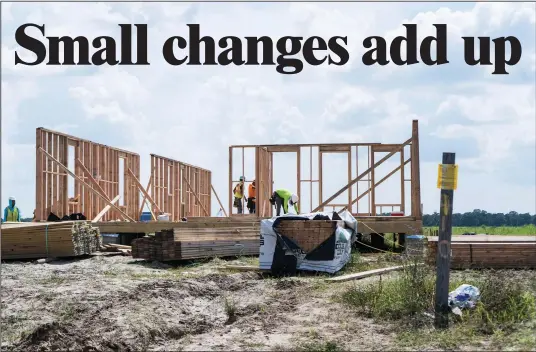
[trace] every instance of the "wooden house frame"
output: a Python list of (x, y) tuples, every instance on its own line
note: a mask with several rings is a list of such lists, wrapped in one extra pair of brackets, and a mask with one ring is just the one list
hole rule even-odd
[[(60, 217), (74, 213), (82, 213), (89, 219), (96, 218), (103, 221), (121, 219), (132, 221), (137, 218), (139, 206), (139, 190), (140, 158), (138, 154), (75, 137), (62, 133), (41, 128), (36, 128), (36, 198), (35, 221), (45, 221), (51, 212)], [(70, 182), (74, 182), (74, 197), (69, 197), (68, 193)], [(74, 159), (74, 166), (70, 161), (72, 155)], [(120, 166), (123, 162), (122, 173)]]
[(184, 217), (190, 217), (211, 216), (211, 171), (182, 162), (153, 154), (151, 154), (151, 175), (149, 183), (152, 197), (156, 206), (153, 211), (158, 210), (162, 212), (170, 214), (170, 221), (179, 221)]
[[(369, 227), (368, 233), (392, 232), (397, 233), (420, 233), (422, 229), (422, 214), (420, 190), (419, 148), (418, 121), (414, 120), (412, 124), (412, 136), (401, 144), (361, 143), (270, 145), (237, 145), (229, 147), (229, 210), (230, 216), (252, 216), (243, 214), (232, 214), (233, 202), (232, 188), (239, 180), (233, 180), (233, 151), (239, 149), (242, 153), (242, 170), (244, 170), (244, 149), (255, 148), (255, 170), (257, 211), (254, 216), (269, 217), (274, 215), (273, 208), (269, 203), (269, 199), (273, 191), (273, 153), (295, 153), (297, 161), (297, 194), (300, 198), (305, 183), (312, 191), (313, 183), (317, 183), (319, 196), (318, 205), (311, 212), (350, 209), (353, 215), (360, 221), (365, 221), (365, 225)], [(348, 155), (348, 184), (326, 199), (322, 191), (323, 183), (322, 156), (328, 153), (340, 153)], [(400, 169), (400, 203), (381, 204), (375, 201), (376, 188)], [(309, 149), (309, 170), (312, 170), (313, 149), (317, 149), (318, 167), (318, 179), (312, 179), (312, 171), (305, 180), (301, 174), (301, 154), (304, 148)], [(378, 180), (375, 176), (376, 168), (399, 153), (399, 166), (384, 177)], [(363, 171), (357, 170), (359, 156), (355, 148), (355, 156), (352, 158), (352, 147), (363, 147), (367, 147), (368, 168)], [(357, 211), (353, 211), (354, 205), (366, 195), (369, 199), (369, 208), (367, 213), (360, 212), (357, 205)], [(359, 182), (365, 183), (368, 187), (365, 191), (357, 195), (352, 195), (352, 186)], [(405, 185), (407, 181), (411, 184), (410, 209), (405, 208), (406, 198)], [(331, 202), (347, 190), (349, 199), (343, 204), (335, 204)], [(379, 216), (387, 210), (404, 212), (404, 216)], [(357, 171), (357, 177), (353, 178), (351, 172), (353, 165)], [(410, 175), (406, 174), (404, 169), (409, 163), (411, 170)], [(404, 155), (404, 150), (407, 145), (410, 150), (409, 156)], [(388, 153), (383, 158), (377, 159), (377, 153)]]

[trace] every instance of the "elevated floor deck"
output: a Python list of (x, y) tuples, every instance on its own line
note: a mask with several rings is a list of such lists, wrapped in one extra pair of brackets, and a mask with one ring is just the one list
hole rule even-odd
[[(196, 217), (188, 218), (188, 222), (98, 222), (93, 225), (99, 227), (101, 233), (106, 234), (131, 233), (154, 233), (165, 229), (180, 228), (212, 228), (219, 227), (218, 224), (232, 222), (236, 222), (237, 226), (243, 223), (252, 223), (260, 221), (262, 219), (253, 215), (242, 215), (244, 216), (221, 217)], [(358, 225), (358, 232), (363, 234), (378, 233), (400, 233), (409, 234), (422, 233), (422, 221), (411, 217), (370, 216), (372, 217), (357, 217)]]

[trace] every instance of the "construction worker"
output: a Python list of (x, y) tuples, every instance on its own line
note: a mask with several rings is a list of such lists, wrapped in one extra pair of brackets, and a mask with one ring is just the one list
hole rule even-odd
[(4, 213), (4, 222), (21, 222), (19, 209), (15, 205), (16, 202), (14, 197), (9, 197), (9, 205), (5, 208)]
[(256, 194), (255, 181), (254, 179), (250, 185), (249, 184), (248, 190), (247, 207), (249, 211), (249, 214), (254, 214), (255, 212), (256, 198)]
[(245, 198), (244, 191), (244, 187), (245, 177), (243, 176), (242, 175), (239, 179), (240, 182), (235, 186), (233, 190), (234, 198), (234, 204), (233, 204), (237, 209), (238, 214), (242, 214), (243, 212), (243, 204), (242, 200)]
[(299, 214), (297, 204), (299, 200), (298, 196), (285, 189), (281, 189), (275, 191), (270, 199), (270, 203), (276, 206), (276, 216), (280, 216), (281, 205), (283, 208), (284, 214), (288, 214), (288, 204), (294, 207), (296, 214)]

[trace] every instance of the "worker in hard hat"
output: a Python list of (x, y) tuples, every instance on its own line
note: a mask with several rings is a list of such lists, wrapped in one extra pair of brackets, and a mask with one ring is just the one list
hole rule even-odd
[(256, 198), (256, 192), (255, 181), (254, 179), (250, 185), (249, 184), (248, 190), (247, 207), (249, 211), (249, 214), (254, 214), (255, 212)]
[(288, 206), (289, 204), (294, 207), (296, 214), (299, 214), (297, 204), (299, 200), (298, 196), (285, 189), (281, 189), (275, 191), (270, 199), (270, 203), (276, 206), (276, 215), (280, 217), (280, 210), (282, 205), (284, 214), (288, 214)]
[(9, 200), (9, 205), (5, 208), (4, 213), (4, 222), (21, 222), (20, 213), (19, 209), (15, 206), (16, 202), (14, 197), (10, 197)]
[(241, 176), (239, 180), (239, 183), (235, 186), (233, 190), (234, 197), (234, 201), (233, 205), (237, 208), (238, 215), (243, 213), (243, 199), (245, 198), (244, 191), (244, 187), (245, 177)]

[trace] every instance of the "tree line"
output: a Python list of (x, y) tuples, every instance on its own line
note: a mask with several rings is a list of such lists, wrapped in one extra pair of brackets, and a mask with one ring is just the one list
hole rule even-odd
[[(536, 226), (536, 214), (532, 215), (528, 213), (520, 213), (513, 211), (506, 213), (489, 213), (483, 210), (476, 209), (471, 212), (459, 213), (454, 213), (452, 216), (452, 225), (458, 227), (492, 226), (523, 226), (532, 224)], [(439, 213), (435, 212), (432, 214), (423, 215), (423, 226), (438, 226), (440, 221), (440, 217)]]

